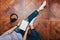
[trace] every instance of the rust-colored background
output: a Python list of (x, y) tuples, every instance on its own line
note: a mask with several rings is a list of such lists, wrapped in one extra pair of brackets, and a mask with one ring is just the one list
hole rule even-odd
[[(60, 40), (60, 0), (46, 0), (47, 2), (47, 4), (44, 10), (40, 11), (38, 16), (34, 23), (34, 28), (35, 26), (36, 30), (40, 35), (42, 40)], [(16, 22), (12, 23), (10, 23), (10, 16), (12, 13), (16, 13), (18, 16), (20, 20), (24, 19), (36, 9), (38, 9), (40, 5), (41, 5), (44, 0), (0, 0), (0, 35), (3, 34), (3, 33), (16, 25), (17, 25), (18, 21), (18, 19)]]

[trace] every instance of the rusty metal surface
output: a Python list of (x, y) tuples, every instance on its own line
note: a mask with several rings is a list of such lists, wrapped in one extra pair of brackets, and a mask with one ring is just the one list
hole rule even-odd
[[(40, 11), (38, 16), (36, 20), (35, 21), (34, 26), (36, 29), (36, 30), (40, 35), (42, 40), (60, 40), (60, 0), (46, 0), (47, 2), (47, 4), (44, 10)], [(17, 21), (14, 23), (10, 23), (10, 16), (12, 13), (16, 13), (18, 15), (19, 19), (22, 19), (20, 20), (24, 19), (36, 9), (39, 8), (40, 5), (42, 4), (43, 0), (28, 0), (30, 1), (26, 0), (0, 0), (0, 34), (1, 34), (8, 30), (16, 25), (17, 25), (18, 21)], [(3, 29), (3, 30), (2, 31), (2, 29)]]

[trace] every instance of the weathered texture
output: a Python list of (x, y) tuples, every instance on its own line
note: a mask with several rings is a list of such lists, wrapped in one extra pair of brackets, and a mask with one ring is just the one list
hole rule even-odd
[(57, 1), (53, 0), (47, 1), (49, 0), (46, 1), (48, 2), (46, 7), (43, 11), (39, 12), (41, 13), (37, 18), (34, 24), (38, 33), (40, 34), (42, 40), (60, 40), (60, 0), (55, 0)]
[[(60, 40), (60, 0), (46, 0), (47, 2), (47, 4), (44, 10), (40, 11), (40, 12), (37, 18), (34, 23), (34, 28), (35, 26), (36, 30), (40, 35), (42, 40)], [(14, 22), (16, 23), (10, 23), (10, 16), (12, 13), (16, 13), (22, 21), (23, 18), (24, 19), (36, 9), (39, 8), (40, 5), (42, 4), (43, 0), (28, 0), (30, 1), (26, 0), (3, 0), (5, 1), (1, 0), (0, 1), (0, 34), (4, 33), (6, 31), (16, 25), (17, 25), (17, 23), (18, 21)]]
[(15, 13), (13, 7), (11, 6), (13, 6), (15, 1), (13, 0), (0, 0), (0, 35), (7, 31), (8, 30), (18, 24), (16, 23), (19, 21), (17, 21), (13, 23), (10, 22), (10, 15), (13, 13)]

